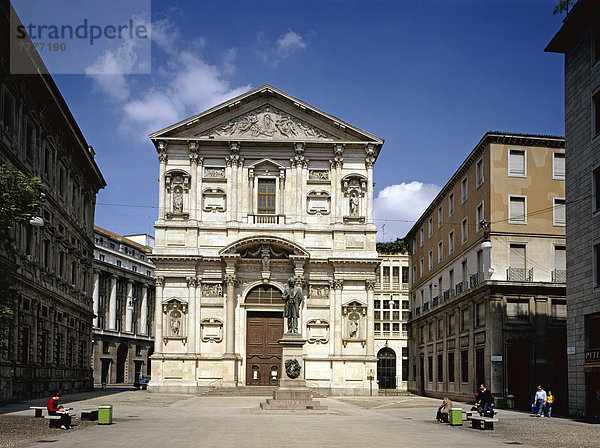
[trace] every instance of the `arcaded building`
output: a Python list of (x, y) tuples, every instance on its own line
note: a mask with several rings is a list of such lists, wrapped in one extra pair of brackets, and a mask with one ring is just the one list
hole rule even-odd
[(46, 396), (59, 389), (66, 393), (92, 389), (91, 353), (92, 349), (92, 294), (93, 224), (96, 195), (106, 184), (94, 159), (95, 153), (87, 143), (51, 76), (36, 74), (47, 72), (35, 50), (23, 53), (23, 63), (33, 75), (9, 76), (9, 4), (3, 2), (0, 11), (0, 163), (9, 164), (27, 174), (38, 177), (44, 185), (44, 204), (37, 225), (15, 225), (0, 246), (0, 268), (14, 273), (13, 278), (18, 298), (11, 306), (14, 313), (8, 337), (0, 339), (0, 402)]
[(303, 289), (303, 299), (299, 328), (306, 341), (304, 348), (305, 377), (309, 385), (331, 393), (360, 394), (369, 393), (368, 373), (376, 371), (374, 300), (378, 259), (375, 244), (376, 229), (373, 223), (373, 167), (384, 141), (271, 86), (265, 85), (151, 135), (159, 160), (159, 217), (155, 225), (156, 244), (151, 257), (156, 267), (155, 347), (149, 391), (193, 392), (211, 387), (229, 387), (277, 384), (281, 374), (281, 338), (284, 331), (282, 291), (290, 276)]
[[(563, 137), (487, 132), (408, 233), (405, 240), (410, 244), (411, 268), (411, 318), (409, 322), (410, 392), (439, 397), (447, 394), (452, 398), (470, 402), (482, 382), (497, 396), (512, 397), (509, 404), (524, 409), (530, 408), (533, 392), (539, 383), (561, 397), (566, 397), (566, 310), (565, 287), (566, 272), (565, 251), (565, 142)], [(557, 403), (557, 411), (564, 409), (565, 400)]]
[(565, 118), (567, 179), (566, 183), (567, 209), (567, 281), (568, 313), (567, 336), (569, 401), (569, 412), (574, 415), (583, 416), (596, 421), (600, 420), (600, 63), (600, 6), (596, 0), (579, 0), (564, 21), (563, 25), (545, 50), (565, 54)]
[[(94, 252), (93, 303), (94, 316), (93, 325), (93, 356), (94, 384), (131, 384), (144, 375), (150, 375), (150, 358), (154, 349), (153, 331), (154, 301), (154, 266), (148, 257), (151, 251), (151, 247), (105, 229), (95, 226), (94, 231), (95, 248)], [(150, 245), (152, 237), (145, 235), (139, 235), (131, 237)]]

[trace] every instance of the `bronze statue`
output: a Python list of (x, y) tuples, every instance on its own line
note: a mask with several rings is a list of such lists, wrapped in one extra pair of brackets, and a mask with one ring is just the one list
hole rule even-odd
[(295, 284), (295, 279), (291, 276), (288, 280), (288, 284), (285, 288), (282, 295), (282, 299), (285, 303), (284, 308), (284, 318), (287, 318), (287, 332), (298, 334), (298, 320), (300, 312), (300, 307), (302, 300), (302, 291), (300, 287)]

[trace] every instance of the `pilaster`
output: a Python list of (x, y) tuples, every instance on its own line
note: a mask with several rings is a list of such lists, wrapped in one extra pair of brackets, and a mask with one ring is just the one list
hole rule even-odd
[(165, 281), (164, 277), (155, 277), (155, 286), (156, 290), (155, 295), (155, 311), (154, 315), (155, 325), (154, 323), (155, 329), (154, 342), (155, 346), (154, 350), (155, 354), (158, 353), (162, 353), (163, 335), (163, 315), (162, 308), (163, 296)]
[(117, 288), (117, 282), (118, 276), (113, 274), (110, 278), (110, 289), (109, 312), (109, 322), (108, 329), (112, 330), (116, 330), (116, 320)]

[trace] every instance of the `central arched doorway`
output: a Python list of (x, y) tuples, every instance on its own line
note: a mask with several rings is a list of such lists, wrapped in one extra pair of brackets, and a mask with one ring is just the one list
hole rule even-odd
[[(260, 386), (277, 385), (280, 375), (282, 348), (278, 341), (282, 338), (284, 329), (283, 324), (283, 311), (249, 310), (247, 314), (246, 359), (246, 384)], [(282, 306), (281, 291), (272, 285), (258, 285), (250, 290), (246, 297), (245, 304), (251, 306)]]
[(379, 389), (396, 389), (396, 356), (395, 351), (388, 347), (384, 347), (377, 353), (377, 376)]

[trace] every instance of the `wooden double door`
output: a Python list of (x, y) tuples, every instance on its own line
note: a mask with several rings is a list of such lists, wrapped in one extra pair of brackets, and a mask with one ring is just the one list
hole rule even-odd
[(282, 338), (284, 329), (283, 322), (283, 312), (278, 312), (248, 311), (247, 315), (246, 356), (246, 385), (266, 386), (271, 385), (276, 386), (281, 374), (282, 348), (278, 341)]

